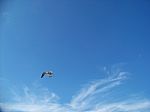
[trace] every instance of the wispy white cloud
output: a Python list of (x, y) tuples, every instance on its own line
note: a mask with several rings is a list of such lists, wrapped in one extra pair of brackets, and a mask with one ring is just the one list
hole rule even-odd
[[(98, 81), (93, 82), (86, 87), (82, 88), (80, 92), (72, 99), (70, 105), (74, 108), (78, 108), (82, 109), (83, 107), (83, 110), (88, 107), (90, 107), (86, 105), (90, 105), (91, 101), (92, 100), (96, 97), (94, 96), (98, 96), (95, 94), (100, 94), (102, 95), (108, 92), (113, 88), (118, 85), (120, 85), (121, 81), (126, 78), (125, 73), (126, 72), (120, 72), (120, 73), (116, 75), (118, 76), (112, 76), (106, 79), (100, 80), (96, 80)], [(95, 100), (94, 101), (95, 103)]]
[[(18, 112), (16, 111), (23, 112), (146, 112), (150, 111), (150, 100), (145, 98), (145, 99), (134, 97), (129, 97), (125, 99), (120, 100), (114, 100), (109, 97), (113, 97), (112, 94), (112, 90), (113, 90), (122, 83), (122, 81), (126, 79), (128, 74), (127, 72), (119, 71), (118, 70), (114, 72), (107, 78), (94, 81), (91, 82), (83, 87), (77, 94), (73, 96), (70, 102), (64, 103), (66, 104), (59, 103), (59, 97), (54, 93), (50, 92), (47, 88), (39, 87), (30, 88), (26, 85), (23, 89), (23, 94), (19, 95), (15, 90), (13, 93), (13, 97), (15, 101), (11, 103), (2, 103), (1, 101), (0, 105), (3, 109), (9, 112)], [(120, 96), (115, 98), (116, 99)]]

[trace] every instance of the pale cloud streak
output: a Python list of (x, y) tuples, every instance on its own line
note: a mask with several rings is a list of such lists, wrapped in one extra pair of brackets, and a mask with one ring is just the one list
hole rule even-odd
[[(46, 88), (40, 87), (30, 88), (27, 86), (24, 87), (23, 92), (24, 94), (20, 95), (14, 91), (13, 93), (13, 97), (15, 100), (15, 102), (9, 103), (2, 103), (1, 101), (0, 105), (3, 109), (9, 112), (18, 112), (16, 111), (23, 112), (146, 112), (150, 111), (150, 100), (145, 98), (144, 99), (135, 97), (129, 97), (120, 101), (111, 99), (110, 97), (114, 97), (112, 95), (112, 90), (121, 85), (122, 81), (126, 79), (128, 74), (127, 72), (117, 71), (118, 72), (113, 72), (109, 77), (91, 82), (83, 87), (76, 95), (74, 95), (70, 101), (64, 104), (59, 103), (59, 98), (56, 94), (51, 92)], [(117, 99), (117, 98), (118, 97), (114, 98)]]

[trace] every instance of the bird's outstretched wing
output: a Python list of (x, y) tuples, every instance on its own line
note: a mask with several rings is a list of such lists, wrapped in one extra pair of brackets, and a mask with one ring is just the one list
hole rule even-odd
[(44, 78), (42, 77), (46, 74), (44, 73), (42, 73), (41, 78)]

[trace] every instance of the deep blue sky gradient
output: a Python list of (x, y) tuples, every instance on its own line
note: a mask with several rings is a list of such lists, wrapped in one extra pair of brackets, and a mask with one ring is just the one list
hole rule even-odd
[[(131, 72), (131, 75), (129, 79), (125, 84), (124, 91), (131, 92), (142, 92), (143, 95), (149, 97), (150, 91), (149, 87), (150, 83), (150, 49), (150, 2), (147, 0), (117, 0), (113, 1), (109, 0), (62, 0), (15, 0), (13, 1), (7, 1), (1, 9), (1, 24), (0, 29), (1, 43), (1, 76), (9, 80), (8, 83), (12, 83), (15, 85), (20, 86), (25, 84), (29, 85), (34, 82), (39, 82), (50, 90), (57, 93), (59, 96), (63, 97), (62, 101), (65, 102), (69, 100), (74, 92), (78, 90), (82, 85), (90, 81), (104, 77), (104, 73), (101, 73), (101, 68), (107, 66), (108, 68), (115, 64), (123, 63), (127, 72)], [(45, 70), (54, 70), (55, 76), (51, 79), (40, 79), (40, 73)], [(4, 96), (8, 93), (4, 90)]]

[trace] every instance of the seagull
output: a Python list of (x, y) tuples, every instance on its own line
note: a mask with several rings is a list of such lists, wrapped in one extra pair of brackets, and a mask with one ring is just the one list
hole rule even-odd
[(46, 71), (42, 73), (41, 78), (43, 78), (43, 76), (53, 77), (51, 76), (53, 76), (53, 72), (51, 71)]

